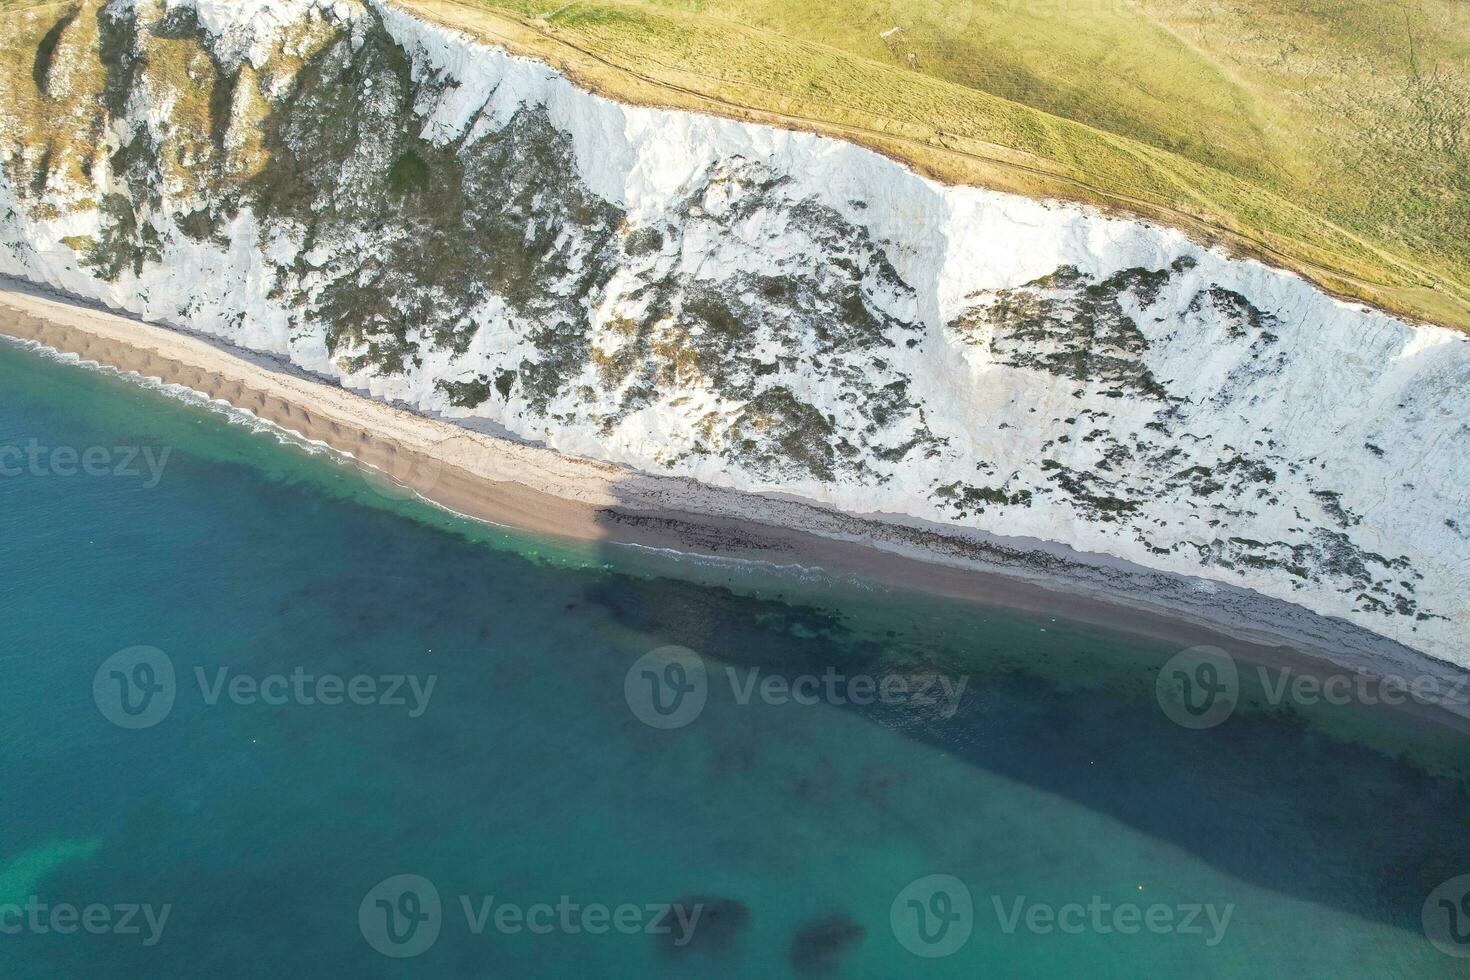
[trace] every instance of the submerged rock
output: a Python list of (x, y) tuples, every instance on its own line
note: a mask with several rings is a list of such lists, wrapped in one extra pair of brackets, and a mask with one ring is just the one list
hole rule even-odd
[(798, 973), (820, 973), (835, 969), (843, 957), (866, 940), (866, 929), (843, 912), (817, 918), (806, 923), (795, 934), (790, 950), (790, 962)]
[(688, 910), (699, 910), (697, 919), (687, 941), (682, 946), (677, 941), (683, 938), (677, 928), (673, 932), (656, 936), (660, 946), (669, 954), (698, 953), (725, 954), (733, 950), (742, 934), (748, 929), (751, 919), (750, 909), (743, 902), (727, 897), (701, 894), (683, 897), (677, 900), (673, 905)]

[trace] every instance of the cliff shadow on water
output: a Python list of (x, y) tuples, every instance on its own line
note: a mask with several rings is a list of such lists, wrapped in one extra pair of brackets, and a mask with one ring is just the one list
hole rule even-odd
[[(1458, 713), (1423, 703), (1394, 708), (1379, 702), (1372, 683), (1349, 703), (1297, 702), (1279, 686), (1283, 679), (1358, 675), (1286, 649), (1261, 647), (1198, 626), (976, 573), (956, 572), (949, 585), (966, 599), (871, 584), (839, 571), (842, 555), (805, 536), (758, 525), (676, 513), (657, 516), (607, 509), (600, 519), (610, 538), (672, 553), (630, 562), (639, 573), (595, 583), (584, 600), (659, 648), (668, 643), (693, 650), (706, 666), (708, 704), (696, 729), (714, 759), (741, 757), (743, 741), (761, 737), (732, 705), (749, 705), (752, 678), (777, 679), (789, 706), (805, 680), (821, 711), (850, 712), (896, 737), (915, 741), (975, 769), (1064, 799), (1259, 888), (1419, 933), (1426, 895), (1470, 866), (1470, 758), (1465, 749), (1464, 686), (1458, 686)], [(1175, 723), (1157, 682), (1173, 657), (1204, 643), (1227, 651), (1239, 673), (1233, 709), (1221, 723), (1197, 729)], [(898, 817), (909, 807), (944, 805), (945, 789), (913, 785), (875, 756), (855, 763), (873, 768), (869, 779), (846, 782), (819, 769), (789, 772), (792, 798), (825, 807), (876, 805)], [(1006, 850), (982, 817), (955, 811), (951, 835), (930, 842), (935, 853), (967, 854), (982, 868)], [(910, 696), (852, 698), (854, 678), (899, 679)], [(1058, 842), (1050, 857), (1034, 856), (1037, 886), (1057, 865), (1087, 860)], [(652, 696), (672, 699), (686, 674), (666, 675), (644, 673)], [(599, 549), (610, 567), (630, 567), (627, 543), (604, 543)], [(629, 502), (646, 507), (647, 491), (634, 476), (623, 487)], [(1464, 671), (1435, 668), (1440, 686), (1464, 682)], [(852, 768), (852, 760), (828, 759), (833, 773)], [(851, 801), (828, 796), (836, 785), (857, 795)], [(1406, 649), (1405, 665), (1428, 662)], [(1162, 868), (1138, 867), (1140, 880)], [(836, 688), (811, 681), (831, 677)]]

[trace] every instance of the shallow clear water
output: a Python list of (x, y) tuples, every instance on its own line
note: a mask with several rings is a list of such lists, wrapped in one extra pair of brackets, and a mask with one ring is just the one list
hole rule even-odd
[[(0, 445), (79, 448), (148, 447), (162, 473), (61, 475), (62, 465), (0, 478), (0, 734), (0, 974), (6, 977), (381, 976), (826, 976), (1467, 975), (1470, 959), (1451, 958), (1424, 938), (1420, 915), (1433, 888), (1470, 870), (1470, 795), (1465, 740), (1381, 707), (1271, 708), (1245, 679), (1242, 708), (1220, 726), (1196, 732), (1172, 723), (1154, 698), (1158, 668), (1176, 651), (1061, 621), (864, 587), (808, 572), (694, 562), (625, 548), (561, 546), (471, 524), (373, 485), (352, 467), (128, 382), (0, 344)], [(232, 676), (434, 677), (426, 702), (403, 689), (403, 704), (266, 703), (211, 690), (223, 667)], [(943, 678), (963, 687), (953, 704), (893, 692), (887, 704), (794, 703), (741, 694), (753, 668), (757, 677)], [(673, 643), (705, 655), (705, 707), (682, 728), (650, 727), (639, 657)], [(172, 707), (126, 717), (149, 727), (120, 727), (106, 659), (140, 645), (158, 649), (175, 672)], [(403, 873), (431, 882), (441, 910), (431, 919), (426, 890), (374, 889)], [(649, 904), (710, 913), (688, 933)], [(93, 906), (96, 935), (52, 913)], [(139, 913), (120, 931), (126, 905), (169, 911), (159, 928)], [(598, 906), (624, 918), (596, 935)], [(42, 906), (37, 922), (5, 912)]]

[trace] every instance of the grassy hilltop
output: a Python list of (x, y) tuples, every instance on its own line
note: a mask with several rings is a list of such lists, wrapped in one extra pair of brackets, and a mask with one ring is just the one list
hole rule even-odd
[(613, 97), (699, 109), (839, 134), (891, 154), (938, 178), (1090, 203), (1158, 219), (1307, 275), (1328, 289), (1407, 315), (1470, 329), (1470, 5), (1457, 0), (842, 0), (396, 0), (407, 8), (553, 62)]

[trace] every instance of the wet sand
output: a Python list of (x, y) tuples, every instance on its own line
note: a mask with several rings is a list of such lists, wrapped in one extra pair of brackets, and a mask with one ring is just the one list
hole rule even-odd
[[(1005, 538), (888, 515), (851, 515), (810, 503), (713, 487), (682, 478), (651, 475), (502, 438), (384, 403), (307, 374), (278, 358), (230, 347), (223, 342), (101, 310), (27, 283), (0, 277), (0, 333), (128, 372), (189, 387), (315, 442), (350, 455), (424, 497), (465, 516), (556, 538), (638, 545), (703, 555), (814, 566), (892, 589), (907, 589), (1068, 619), (1177, 646), (1221, 645), (1243, 662), (1325, 674), (1341, 667), (1378, 676), (1434, 677), (1450, 690), (1465, 672), (1358, 627), (1245, 589), (1156, 571), (1034, 539)], [(1470, 706), (1459, 701), (1445, 706), (1458, 728), (1470, 717)]]

